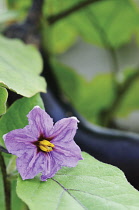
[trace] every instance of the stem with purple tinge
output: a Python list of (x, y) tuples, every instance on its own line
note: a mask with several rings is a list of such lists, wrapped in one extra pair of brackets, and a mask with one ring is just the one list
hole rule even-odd
[(5, 200), (5, 204), (6, 210), (11, 210), (11, 187), (10, 182), (7, 178), (6, 166), (5, 163), (2, 153), (0, 151), (0, 166), (2, 174), (2, 176), (4, 187)]

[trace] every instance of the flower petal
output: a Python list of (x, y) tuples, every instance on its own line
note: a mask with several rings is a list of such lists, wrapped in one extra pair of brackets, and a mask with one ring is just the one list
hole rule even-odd
[(48, 152), (50, 153), (46, 153), (48, 154), (44, 156), (45, 158), (44, 164), (43, 166), (43, 170), (41, 178), (42, 181), (46, 181), (48, 178), (52, 178), (56, 173), (60, 168), (61, 170), (61, 166), (58, 164), (57, 163), (55, 159), (53, 157), (52, 152)]
[(18, 129), (11, 131), (3, 136), (3, 138), (5, 142), (6, 147), (8, 151), (9, 152), (19, 157), (23, 155), (23, 153), (27, 150), (29, 150), (35, 147), (37, 147), (30, 142), (33, 142), (37, 140), (30, 131), (30, 127), (28, 126), (27, 126), (22, 129)]
[(27, 179), (31, 179), (35, 177), (38, 173), (42, 172), (43, 168), (43, 163), (44, 159), (42, 155), (40, 154), (42, 153), (37, 153), (37, 150), (35, 149), (33, 149), (29, 151), (27, 149), (22, 156), (18, 158), (17, 159), (17, 168), (23, 180)]
[(32, 129), (32, 133), (33, 133), (39, 138), (40, 135), (44, 135), (45, 137), (49, 137), (50, 130), (53, 128), (53, 121), (51, 117), (42, 109), (38, 106), (35, 106), (29, 113), (27, 116), (29, 121), (29, 125), (30, 125)]
[(76, 117), (71, 117), (67, 118), (63, 118), (62, 120), (60, 120), (56, 123), (55, 123), (54, 127), (51, 131), (51, 134), (50, 134), (53, 138), (53, 140), (51, 142), (53, 143), (57, 141), (62, 141), (67, 142), (73, 140), (74, 137), (76, 133), (77, 127), (77, 122), (79, 122)]
[(46, 153), (42, 152), (36, 153), (38, 152), (34, 149), (35, 150), (26, 151), (21, 157), (17, 158), (17, 168), (23, 180), (27, 179), (31, 179), (35, 177), (38, 173), (42, 173), (41, 180), (41, 181), (45, 181), (49, 178), (53, 177), (57, 171), (62, 167), (58, 165), (50, 154), (51, 153)]
[(63, 142), (59, 144), (55, 144), (55, 149), (52, 151), (53, 155), (52, 153), (54, 160), (55, 158), (56, 164), (58, 164), (62, 166), (71, 167), (75, 167), (77, 165), (78, 161), (83, 159), (81, 155), (81, 151), (78, 145), (72, 140), (73, 141), (68, 142), (68, 143)]

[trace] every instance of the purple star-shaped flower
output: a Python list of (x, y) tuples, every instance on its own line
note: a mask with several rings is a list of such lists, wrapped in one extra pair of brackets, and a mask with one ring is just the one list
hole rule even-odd
[(71, 167), (75, 167), (78, 161), (82, 160), (81, 151), (73, 139), (75, 135), (77, 128), (77, 124), (78, 120), (74, 117), (65, 118), (59, 121), (53, 125), (53, 121), (51, 117), (43, 110), (39, 106), (35, 106), (29, 113), (27, 116), (28, 118), (29, 124), (22, 129), (17, 129), (10, 132), (4, 135), (5, 144), (9, 152), (17, 156), (17, 168), (23, 180), (27, 179), (31, 179), (35, 177), (38, 173), (42, 173), (41, 178), (42, 181), (46, 181), (49, 178), (53, 177), (58, 170), (63, 166)]

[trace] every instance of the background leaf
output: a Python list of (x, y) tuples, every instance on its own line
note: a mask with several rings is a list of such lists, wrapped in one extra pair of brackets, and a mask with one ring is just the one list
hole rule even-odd
[[(137, 35), (135, 36), (138, 37), (139, 25), (139, 10), (132, 1), (128, 0), (114, 0), (110, 1), (106, 0), (105, 1), (101, 1), (90, 4), (74, 12), (62, 19), (57, 21), (53, 24), (47, 25), (47, 27), (44, 27), (45, 34), (44, 45), (48, 47), (50, 52), (55, 53), (59, 53), (63, 52), (73, 45), (76, 39), (79, 37), (83, 38), (86, 41), (93, 44), (105, 47), (110, 47), (117, 48), (121, 46), (130, 41), (133, 35)], [(62, 1), (56, 3), (55, 1), (48, 1), (45, 5), (44, 9), (44, 13), (48, 18), (52, 15), (58, 14), (63, 11), (73, 7), (82, 1), (77, 0), (73, 1), (67, 0), (69, 1), (60, 0)]]
[[(117, 48), (121, 46), (130, 41), (134, 34), (138, 39), (139, 25), (139, 11), (135, 4), (130, 0), (114, 0), (110, 1), (106, 0), (104, 1), (99, 1), (88, 5), (78, 10), (56, 22), (53, 24), (47, 24), (42, 26), (42, 32), (44, 39), (43, 43), (47, 50), (52, 53), (61, 53), (65, 51), (74, 44), (77, 38), (81, 37), (86, 41), (93, 44), (102, 46), (107, 47), (112, 47)], [(55, 15), (68, 9), (73, 7), (83, 1), (80, 0), (63, 0), (57, 1), (53, 0), (49, 0), (45, 2), (43, 9), (44, 21), (45, 23), (46, 19), (52, 15)], [(27, 10), (30, 6), (31, 2), (30, 0), (21, 1), (9, 0), (9, 5), (20, 13), (20, 19), (24, 19), (23, 18), (27, 12)]]
[(66, 21), (63, 20), (61, 23), (61, 21), (56, 24), (53, 25), (49, 27), (50, 26), (46, 26), (46, 24), (42, 25), (44, 26), (44, 29), (42, 31), (44, 47), (49, 50), (50, 53), (55, 54), (62, 53), (64, 52), (71, 46), (76, 42), (77, 38), (77, 33), (73, 26)]
[(0, 120), (0, 144), (3, 145), (4, 145), (4, 143), (2, 137), (4, 134), (10, 131), (15, 129), (22, 128), (29, 123), (26, 116), (33, 107), (37, 105), (41, 107), (42, 108), (44, 108), (43, 105), (42, 99), (41, 99), (39, 94), (36, 94), (36, 95), (30, 98), (23, 98), (18, 100), (12, 105), (10, 107), (7, 111), (5, 115), (4, 114)]
[(44, 78), (40, 77), (39, 74), (41, 73), (42, 69), (42, 60), (40, 55), (38, 51), (32, 46), (26, 45), (21, 42), (22, 41), (8, 39), (1, 36), (0, 37), (0, 47), (1, 45), (0, 52), (0, 83), (8, 88), (13, 90), (17, 92), (19, 94), (28, 97), (30, 97), (39, 92), (46, 92), (46, 84)]
[(0, 87), (0, 115), (4, 114), (6, 111), (6, 103), (8, 95), (8, 93), (6, 89), (2, 87)]
[(79, 30), (81, 36), (87, 41), (91, 43), (101, 45), (107, 47), (111, 47), (109, 46), (116, 48), (128, 42), (136, 31), (139, 26), (138, 20), (139, 16), (139, 12), (135, 6), (131, 1), (127, 0), (113, 0), (111, 1), (101, 1), (90, 6), (86, 7), (86, 9), (76, 14), (74, 13), (72, 17), (71, 15), (72, 23), (72, 24), (76, 26), (77, 30)]
[(89, 155), (83, 152), (84, 160), (79, 162), (78, 166), (74, 168), (64, 168), (59, 171), (55, 176), (55, 177), (45, 182), (42, 182), (37, 178), (30, 180), (23, 181), (19, 176), (17, 186), (17, 193), (20, 198), (28, 205), (31, 210), (40, 209), (40, 210), (45, 209), (63, 209), (67, 210), (74, 209), (108, 209), (106, 210), (117, 209), (123, 210), (126, 209), (139, 209), (139, 193), (128, 183), (123, 174), (118, 168), (103, 163), (98, 161)]

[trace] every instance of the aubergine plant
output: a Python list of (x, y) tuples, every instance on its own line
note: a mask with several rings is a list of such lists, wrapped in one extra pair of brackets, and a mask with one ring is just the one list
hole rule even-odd
[[(86, 209), (93, 210), (118, 209), (122, 210), (129, 209), (139, 209), (139, 135), (128, 131), (121, 131), (115, 119), (128, 116), (132, 111), (139, 110), (139, 64), (120, 70), (118, 51), (133, 42), (138, 49), (139, 41), (139, 0), (133, 0), (62, 0), (58, 1), (52, 0), (8, 0), (1, 3), (0, 38), (0, 186), (0, 210), (36, 210), (49, 209), (53, 210)], [(100, 74), (87, 80), (74, 69), (61, 63), (58, 56), (73, 49), (80, 40), (107, 51), (112, 60), (111, 72)], [(89, 68), (93, 71), (93, 67), (88, 63)]]

